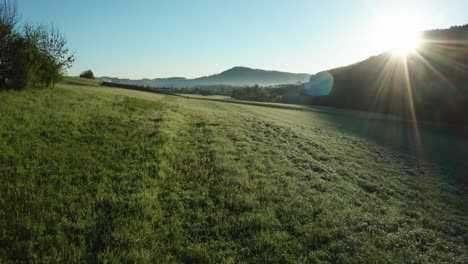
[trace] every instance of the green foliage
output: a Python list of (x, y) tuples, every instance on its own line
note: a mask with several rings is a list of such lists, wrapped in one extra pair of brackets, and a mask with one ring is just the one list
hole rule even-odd
[(32, 81), (33, 85), (46, 87), (53, 85), (59, 81), (64, 70), (70, 67), (74, 59), (72, 54), (69, 58), (68, 56), (68, 50), (66, 47), (66, 41), (60, 34), (56, 28), (52, 27), (48, 28), (41, 25), (39, 26), (27, 25), (24, 27), (23, 34), (25, 39), (28, 44), (28, 63), (33, 70), (34, 76)]
[(16, 6), (8, 0), (0, 0), (0, 88), (9, 88), (20, 89), (25, 87), (29, 84), (46, 87), (53, 85), (59, 81), (63, 72), (70, 67), (74, 60), (73, 54), (71, 54), (66, 46), (66, 40), (55, 27), (25, 25), (21, 32), (14, 31), (14, 26), (17, 20)]
[[(4, 40), (4, 37), (9, 35), (12, 32), (14, 27), (18, 21), (18, 16), (16, 2), (13, 2), (9, 0), (2, 0), (0, 3), (0, 39)], [(4, 43), (0, 42), (0, 46)]]
[(232, 97), (239, 100), (244, 100), (264, 102), (280, 102), (281, 98), (280, 96), (276, 95), (272, 89), (270, 89), (264, 88), (257, 85), (256, 86), (240, 88), (236, 88), (232, 89), (231, 93), (231, 97)]
[(2, 71), (2, 76), (6, 78), (1, 78), (0, 85), (3, 84), (7, 88), (22, 88), (26, 86), (31, 78), (32, 74), (32, 69), (29, 63), (29, 54), (27, 50), (27, 44), (24, 39), (17, 35), (13, 35), (7, 40), (9, 47), (5, 51), (8, 55), (3, 56), (5, 67)]
[(80, 262), (195, 263), (249, 262), (270, 263), (464, 263), (468, 249), (468, 218), (467, 197), (460, 182), (466, 170), (467, 142), (421, 128), (421, 141), (426, 148), (426, 160), (419, 160), (404, 139), (389, 141), (406, 131), (394, 123), (368, 123), (354, 117), (205, 101), (98, 86), (96, 81), (68, 78), (55, 89), (0, 92), (0, 231), (0, 262), (76, 263)]
[(7, 83), (7, 77), (11, 76), (14, 72), (15, 60), (15, 56), (18, 52), (17, 50), (23, 46), (21, 45), (18, 46), (18, 35), (13, 31), (13, 27), (14, 27), (17, 21), (17, 11), (16, 6), (12, 5), (10, 1), (2, 0), (0, 3), (0, 89), (6, 87)]
[(91, 70), (87, 70), (83, 72), (82, 72), (79, 77), (81, 78), (94, 79), (95, 79), (94, 74)]

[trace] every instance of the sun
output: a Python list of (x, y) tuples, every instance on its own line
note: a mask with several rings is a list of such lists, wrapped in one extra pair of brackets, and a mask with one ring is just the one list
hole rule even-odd
[(422, 42), (419, 33), (422, 29), (420, 19), (414, 14), (406, 16), (403, 14), (396, 14), (388, 17), (382, 16), (375, 25), (374, 33), (372, 34), (374, 39), (373, 44), (375, 49), (384, 51), (388, 51), (397, 56), (406, 56), (416, 51)]
[(390, 51), (395, 55), (401, 56), (405, 56), (412, 53), (416, 51), (419, 46), (421, 42), (420, 38), (418, 37), (417, 33), (409, 33), (407, 34), (402, 34), (396, 35), (389, 41)]
[(416, 51), (419, 46), (421, 42), (418, 31), (414, 24), (408, 23), (408, 21), (392, 23), (386, 27), (383, 33), (384, 37), (383, 38), (386, 49), (390, 51), (393, 55), (404, 56), (412, 53)]

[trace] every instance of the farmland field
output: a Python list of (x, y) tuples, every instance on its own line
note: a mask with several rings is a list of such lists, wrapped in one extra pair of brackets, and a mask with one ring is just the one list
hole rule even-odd
[(344, 263), (466, 263), (468, 259), (468, 187), (467, 176), (468, 141), (449, 127), (420, 126), (416, 131), (412, 125), (335, 112), (305, 111), (193, 99), (98, 86), (96, 82), (68, 79), (53, 89), (32, 89), (0, 92), (0, 259), (1, 263), (16, 262), (111, 262), (163, 263), (170, 262), (209, 263), (265, 262)]

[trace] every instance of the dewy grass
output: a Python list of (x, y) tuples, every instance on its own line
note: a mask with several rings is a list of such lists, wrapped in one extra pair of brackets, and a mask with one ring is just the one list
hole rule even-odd
[(75, 263), (79, 262), (196, 263), (278, 262), (311, 263), (462, 263), (467, 261), (468, 219), (466, 184), (463, 180), (468, 147), (466, 140), (453, 138), (435, 131), (420, 131), (425, 156), (418, 156), (409, 142), (407, 129), (393, 123), (366, 123), (359, 119), (310, 112), (213, 102), (99, 87), (94, 83), (69, 79), (54, 89), (0, 92), (0, 262)]

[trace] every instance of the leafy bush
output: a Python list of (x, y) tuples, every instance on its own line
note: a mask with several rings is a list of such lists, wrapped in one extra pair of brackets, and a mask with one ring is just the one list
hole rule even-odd
[(94, 79), (95, 79), (94, 72), (93, 74), (92, 70), (87, 70), (83, 72), (82, 72), (79, 77), (81, 78)]
[(74, 56), (67, 47), (67, 41), (57, 28), (40, 25), (37, 26), (28, 24), (19, 31), (14, 29), (18, 19), (16, 4), (9, 0), (0, 0), (0, 88), (9, 88), (20, 89), (29, 84), (46, 87), (53, 85), (60, 80), (62, 73), (71, 66), (74, 61)]
[(4, 0), (0, 2), (0, 87), (6, 86), (7, 76), (11, 76), (12, 72), (12, 68), (14, 55), (14, 50), (16, 46), (17, 48), (15, 41), (16, 37), (13, 32), (13, 28), (17, 21), (17, 14), (16, 7), (8, 1)]

